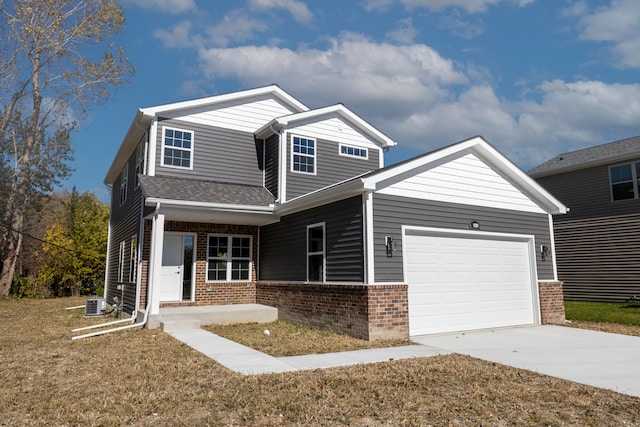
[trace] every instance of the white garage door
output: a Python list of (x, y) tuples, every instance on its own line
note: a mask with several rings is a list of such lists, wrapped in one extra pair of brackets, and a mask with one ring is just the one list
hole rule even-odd
[(449, 235), (407, 234), (405, 238), (405, 277), (408, 284), (409, 322), (411, 335), (429, 334), (498, 327), (532, 324), (536, 320), (534, 298), (530, 246), (528, 241), (488, 237)]

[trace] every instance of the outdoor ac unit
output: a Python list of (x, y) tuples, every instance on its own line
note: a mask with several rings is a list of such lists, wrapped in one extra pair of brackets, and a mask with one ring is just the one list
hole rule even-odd
[(89, 298), (86, 302), (84, 314), (85, 317), (104, 316), (106, 311), (106, 302), (104, 298)]

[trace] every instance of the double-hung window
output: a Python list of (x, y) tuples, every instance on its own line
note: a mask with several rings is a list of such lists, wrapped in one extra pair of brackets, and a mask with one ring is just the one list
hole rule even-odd
[(119, 246), (119, 250), (118, 271), (118, 277), (117, 281), (119, 282), (123, 282), (124, 280), (124, 276), (125, 256), (126, 246), (125, 241), (122, 241)]
[(137, 280), (136, 274), (137, 272), (137, 237), (138, 236), (134, 235), (131, 237), (130, 248), (129, 271), (129, 282), (134, 284)]
[(166, 127), (163, 127), (163, 133), (162, 166), (190, 169), (193, 167), (193, 145), (194, 133), (190, 131)]
[(316, 173), (316, 140), (311, 138), (306, 138), (298, 136), (292, 136), (292, 153), (291, 165), (292, 171), (301, 173), (314, 174)]
[(145, 175), (146, 152), (145, 145), (144, 141), (139, 144), (137, 149), (136, 158), (136, 167), (135, 171), (136, 177), (135, 176), (136, 186), (140, 185), (139, 184), (139, 175)]
[(613, 166), (609, 169), (610, 174), (611, 192), (613, 201), (629, 199), (639, 198), (638, 180), (640, 179), (640, 162), (631, 163)]
[(324, 282), (325, 278), (325, 223), (320, 223), (307, 226), (307, 281), (312, 282)]
[(207, 281), (247, 281), (251, 279), (251, 256), (252, 236), (208, 235), (207, 258)]

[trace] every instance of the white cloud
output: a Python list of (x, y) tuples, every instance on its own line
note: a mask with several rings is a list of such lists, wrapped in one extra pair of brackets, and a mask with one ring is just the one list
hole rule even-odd
[(619, 66), (626, 67), (640, 67), (640, 30), (640, 9), (637, 0), (613, 0), (608, 7), (599, 8), (592, 13), (585, 15), (579, 20), (580, 34), (581, 39), (585, 40), (605, 42), (612, 45), (612, 51), (616, 58)]
[(197, 11), (195, 0), (127, 0), (127, 3), (133, 4), (146, 10), (154, 10), (171, 14), (179, 14), (191, 11)]
[(283, 9), (289, 12), (297, 22), (304, 23), (310, 22), (313, 16), (305, 3), (295, 0), (249, 0), (249, 6), (254, 9), (264, 10), (277, 9)]
[(197, 43), (196, 39), (192, 39), (191, 32), (193, 24), (188, 21), (182, 21), (173, 26), (170, 30), (160, 29), (154, 30), (153, 36), (162, 42), (163, 46), (169, 48), (177, 48), (192, 47)]
[(368, 10), (375, 10), (384, 11), (392, 4), (398, 2), (402, 3), (406, 8), (426, 8), (433, 11), (438, 11), (447, 8), (458, 8), (464, 10), (469, 13), (483, 13), (491, 6), (496, 5), (502, 2), (514, 3), (522, 7), (534, 2), (536, 0), (365, 0), (364, 7)]
[(214, 46), (226, 46), (232, 42), (241, 42), (252, 39), (256, 32), (264, 31), (269, 28), (265, 22), (251, 18), (241, 11), (237, 10), (229, 13), (218, 23), (206, 29), (206, 32), (210, 41)]
[(407, 18), (399, 21), (399, 27), (395, 30), (389, 31), (386, 35), (389, 39), (402, 44), (409, 44), (414, 42), (415, 38), (418, 34), (418, 32), (413, 25), (411, 18)]

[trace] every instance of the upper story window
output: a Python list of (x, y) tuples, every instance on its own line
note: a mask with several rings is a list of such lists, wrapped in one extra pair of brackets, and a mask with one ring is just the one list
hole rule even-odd
[(128, 173), (129, 163), (127, 163), (123, 169), (121, 173), (120, 180), (120, 193), (119, 191), (120, 199), (120, 203), (121, 205), (125, 202), (127, 198), (128, 184)]
[(207, 249), (207, 281), (246, 281), (251, 279), (251, 236), (209, 235)]
[(640, 176), (640, 162), (632, 163), (609, 167), (610, 177), (612, 201), (639, 198), (638, 180)]
[(193, 137), (194, 135), (192, 131), (182, 130), (173, 128), (163, 127), (163, 144), (161, 164), (164, 166), (181, 168), (192, 169), (193, 159)]
[(316, 141), (315, 139), (293, 136), (292, 141), (292, 171), (310, 174), (315, 174), (316, 169), (315, 165), (316, 155)]
[(135, 172), (136, 176), (136, 186), (139, 185), (139, 175), (144, 175), (146, 171), (145, 172), (146, 160), (146, 155), (145, 142), (143, 142), (138, 145), (136, 156), (136, 168)]
[(362, 148), (349, 145), (345, 144), (340, 144), (339, 149), (339, 154), (343, 156), (355, 157), (363, 159), (368, 159), (368, 152), (367, 148)]

